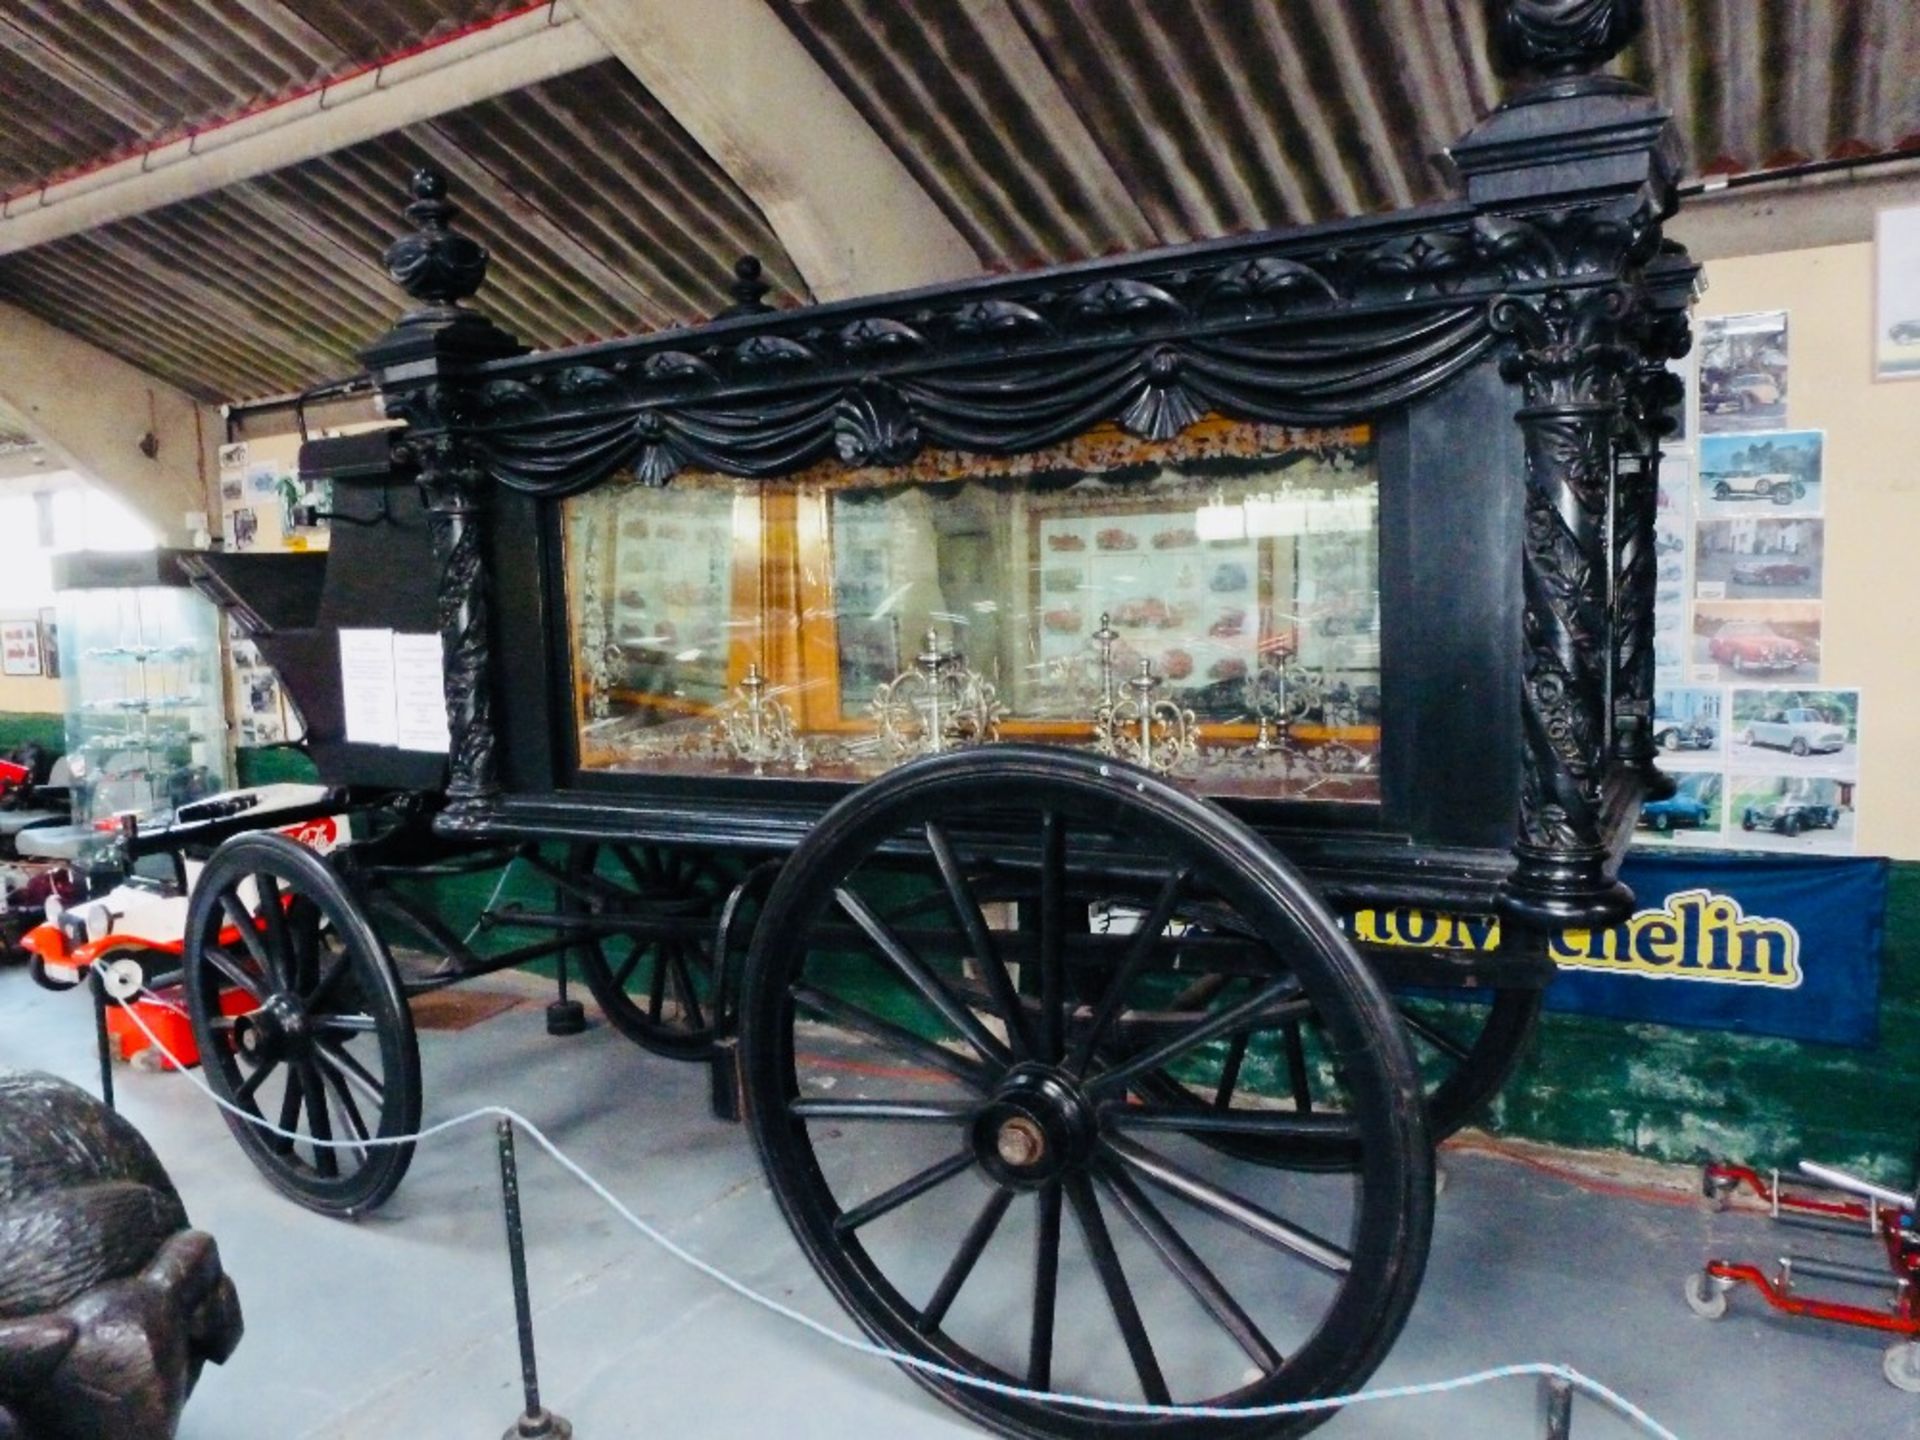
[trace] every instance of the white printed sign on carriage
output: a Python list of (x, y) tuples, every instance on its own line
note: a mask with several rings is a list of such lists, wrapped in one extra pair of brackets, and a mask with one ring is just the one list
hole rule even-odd
[(443, 654), (440, 637), (435, 634), (398, 632), (388, 629), (343, 629), (339, 632), (343, 717), (348, 742), (443, 754), (450, 750), (450, 737), (444, 699)]

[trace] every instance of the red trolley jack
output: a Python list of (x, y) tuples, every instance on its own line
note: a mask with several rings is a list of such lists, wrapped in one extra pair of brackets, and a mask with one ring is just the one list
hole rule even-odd
[[(1758, 1291), (1769, 1306), (1785, 1313), (1875, 1330), (1897, 1337), (1884, 1353), (1883, 1372), (1890, 1383), (1903, 1390), (1920, 1394), (1920, 1309), (1914, 1289), (1920, 1277), (1920, 1235), (1915, 1228), (1916, 1198), (1829, 1167), (1802, 1161), (1799, 1176), (1764, 1175), (1748, 1167), (1724, 1162), (1709, 1162), (1703, 1174), (1703, 1193), (1722, 1208), (1737, 1191), (1748, 1190), (1766, 1205), (1774, 1222), (1794, 1228), (1873, 1241), (1884, 1250), (1887, 1269), (1843, 1263), (1817, 1257), (1782, 1254), (1772, 1275), (1751, 1264), (1712, 1258), (1686, 1281), (1686, 1301), (1695, 1314), (1715, 1320), (1727, 1314), (1729, 1292), (1742, 1283)], [(1797, 1288), (1804, 1279), (1889, 1290), (1888, 1301), (1877, 1307), (1805, 1295)]]

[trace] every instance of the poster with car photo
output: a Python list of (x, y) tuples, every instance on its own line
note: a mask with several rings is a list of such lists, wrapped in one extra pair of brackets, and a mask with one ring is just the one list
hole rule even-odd
[(1729, 797), (1726, 828), (1728, 844), (1734, 848), (1804, 854), (1849, 854), (1854, 852), (1858, 782), (1849, 779), (1778, 774), (1734, 774), (1729, 776)]
[(1752, 517), (1816, 516), (1824, 514), (1824, 431), (1808, 430), (1702, 437), (1695, 490), (1695, 517), (1700, 521)]
[(1770, 686), (1732, 689), (1728, 752), (1732, 765), (1742, 769), (1764, 769), (1776, 774), (1857, 776), (1861, 692), (1857, 689), (1819, 689)]
[(1677, 789), (1672, 797), (1645, 801), (1640, 811), (1635, 842), (1674, 842), (1710, 847), (1724, 844), (1724, 801), (1726, 793), (1726, 779), (1720, 772), (1708, 770), (1676, 774)]
[(1920, 205), (1880, 211), (1877, 216), (1876, 243), (1875, 374), (1877, 379), (1920, 379)]
[(1663, 687), (1655, 690), (1651, 736), (1663, 755), (1660, 763), (1664, 769), (1682, 765), (1719, 764), (1724, 749), (1723, 694), (1718, 688), (1690, 687)]
[(1700, 599), (1820, 599), (1822, 592), (1825, 521), (1808, 518), (1742, 518), (1704, 522), (1697, 526), (1694, 559), (1694, 593)]
[(1691, 678), (1697, 683), (1759, 682), (1816, 682), (1820, 675), (1821, 604), (1811, 601), (1780, 600), (1776, 601), (1699, 601), (1694, 607)]
[(1788, 414), (1788, 316), (1783, 310), (1708, 318), (1700, 322), (1698, 333), (1700, 428), (1704, 435), (1733, 431), (1757, 431), (1783, 428)]

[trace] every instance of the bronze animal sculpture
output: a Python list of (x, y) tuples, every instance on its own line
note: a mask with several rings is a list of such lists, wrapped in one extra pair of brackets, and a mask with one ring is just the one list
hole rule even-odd
[(148, 1143), (129, 1123), (71, 1084), (41, 1073), (0, 1071), (0, 1440), (169, 1440), (206, 1361), (222, 1363), (235, 1351), (243, 1329), (239, 1300), (211, 1236), (190, 1229), (181, 1200)]

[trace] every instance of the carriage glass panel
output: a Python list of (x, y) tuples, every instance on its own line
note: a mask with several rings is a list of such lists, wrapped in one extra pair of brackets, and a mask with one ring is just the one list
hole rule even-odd
[(1147, 764), (1209, 795), (1379, 802), (1380, 698), (1379, 476), (1367, 427), (1311, 430), (1207, 420), (1164, 442), (1101, 429), (1051, 449), (1007, 458), (928, 452), (906, 466), (867, 469), (827, 462), (794, 477), (764, 482), (688, 471), (658, 489), (624, 476), (566, 503), (563, 524), (579, 765), (588, 771), (866, 779), (920, 753), (1016, 740), (1080, 747)]

